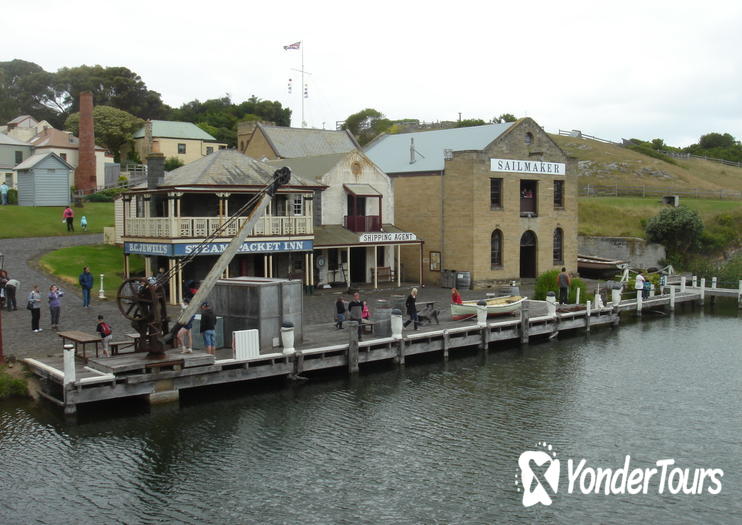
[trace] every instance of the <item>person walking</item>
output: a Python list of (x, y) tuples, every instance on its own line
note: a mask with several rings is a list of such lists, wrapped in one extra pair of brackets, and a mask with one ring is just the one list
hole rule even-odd
[(85, 215), (83, 215), (80, 220), (80, 224), (82, 231), (87, 231), (87, 228), (88, 224), (87, 219)]
[(215, 338), (216, 316), (209, 306), (209, 302), (203, 302), (201, 307), (200, 331), (202, 334), (206, 351), (210, 354), (215, 355)]
[(570, 275), (566, 272), (566, 267), (562, 267), (560, 272), (557, 277), (557, 284), (559, 288), (559, 304), (568, 304), (568, 299), (569, 290), (571, 283), (571, 279)]
[(98, 323), (95, 329), (100, 336), (102, 341), (103, 353), (104, 357), (111, 357), (110, 346), (110, 342), (112, 338), (112, 329), (110, 325), (104, 321), (104, 315), (97, 315)]
[(16, 296), (19, 291), (20, 287), (20, 282), (14, 278), (10, 278), (7, 282), (5, 286), (5, 294), (7, 309), (8, 311), (17, 310)]
[(73, 222), (74, 218), (74, 213), (70, 206), (68, 205), (63, 212), (63, 220), (67, 223), (67, 232), (74, 232), (74, 226)]
[(336, 326), (338, 330), (343, 328), (342, 324), (346, 318), (345, 313), (346, 315), (346, 307), (344, 302), (341, 296), (338, 296), (335, 304), (336, 310), (335, 316)]
[(82, 289), (83, 308), (90, 308), (91, 290), (94, 283), (94, 279), (87, 266), (84, 266), (82, 272), (79, 276), (79, 283)]
[[(180, 328), (176, 336), (176, 343), (181, 350), (181, 353), (192, 353), (193, 342), (192, 335), (192, 326), (195, 316), (192, 316), (186, 324)], [(181, 309), (185, 310), (190, 302), (190, 301), (187, 297), (181, 305)], [(188, 343), (186, 346), (186, 340), (187, 339)]]
[(404, 327), (407, 327), (412, 321), (414, 328), (414, 330), (418, 330), (418, 316), (416, 304), (416, 300), (418, 289), (416, 288), (412, 288), (411, 292), (408, 296), (405, 302), (406, 309), (409, 319), (404, 323)]
[(348, 303), (349, 320), (358, 322), (358, 337), (360, 341), (362, 338), (362, 322), (363, 302), (360, 297), (360, 293), (356, 291), (353, 295), (353, 299)]
[(61, 303), (60, 299), (65, 293), (55, 285), (51, 285), (49, 294), (48, 295), (48, 299), (50, 311), (51, 323), (51, 328), (54, 330), (58, 330), (61, 308)]
[(2, 205), (8, 205), (8, 193), (9, 189), (8, 185), (4, 182), (0, 185), (0, 196), (2, 201)]
[(33, 332), (37, 333), (43, 330), (39, 327), (41, 307), (41, 294), (38, 285), (34, 285), (28, 296), (28, 303), (27, 307), (31, 312), (31, 323)]

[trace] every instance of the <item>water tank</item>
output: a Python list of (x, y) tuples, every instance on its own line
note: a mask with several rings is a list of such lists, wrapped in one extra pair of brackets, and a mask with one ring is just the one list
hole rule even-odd
[(455, 280), (456, 288), (460, 290), (465, 290), (471, 288), (471, 272), (465, 271), (460, 271), (455, 273)]
[(381, 337), (387, 337), (391, 336), (391, 316), (392, 308), (390, 302), (386, 300), (381, 299), (376, 301), (371, 318), (374, 322), (374, 334)]

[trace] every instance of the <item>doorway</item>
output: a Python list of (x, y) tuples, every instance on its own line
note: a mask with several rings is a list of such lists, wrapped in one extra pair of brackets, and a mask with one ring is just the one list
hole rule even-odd
[(531, 229), (523, 233), (520, 243), (520, 278), (535, 278), (537, 269), (536, 259), (537, 253), (537, 238), (535, 234)]
[(350, 253), (351, 260), (350, 261), (350, 279), (351, 283), (366, 283), (366, 247), (358, 247), (356, 248), (351, 248)]

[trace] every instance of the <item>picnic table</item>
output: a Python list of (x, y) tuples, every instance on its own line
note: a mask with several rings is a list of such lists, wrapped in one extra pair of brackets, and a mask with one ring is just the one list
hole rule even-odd
[(87, 361), (86, 352), (86, 344), (95, 344), (95, 353), (98, 358), (99, 344), (102, 340), (98, 334), (93, 335), (77, 330), (71, 330), (59, 332), (57, 334), (63, 341), (63, 346), (68, 341), (74, 343), (75, 351), (75, 355), (77, 355), (78, 345), (82, 345), (82, 355), (84, 360)]

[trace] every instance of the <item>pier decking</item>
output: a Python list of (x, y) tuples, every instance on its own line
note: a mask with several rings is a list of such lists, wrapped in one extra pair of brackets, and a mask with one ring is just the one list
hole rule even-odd
[(678, 303), (703, 303), (705, 297), (736, 297), (742, 305), (742, 286), (737, 290), (682, 285), (672, 286), (669, 293), (645, 299), (630, 299), (595, 309), (588, 303), (583, 309), (549, 315), (546, 301), (532, 301), (515, 317), (495, 318), (480, 324), (475, 321), (454, 321), (446, 320), (403, 333), (401, 338), (366, 336), (359, 342), (357, 332), (348, 322), (346, 329), (337, 330), (329, 324), (309, 326), (304, 328), (304, 342), (292, 354), (270, 353), (243, 360), (233, 360), (231, 348), (218, 350), (216, 356), (196, 351), (191, 354), (182, 354), (175, 350), (168, 351), (164, 359), (154, 360), (141, 353), (122, 354), (106, 358), (77, 359), (65, 372), (64, 358), (25, 359), (26, 363), (41, 380), (43, 397), (64, 408), (66, 413), (75, 413), (77, 405), (99, 401), (145, 395), (153, 403), (178, 400), (180, 390), (212, 385), (254, 380), (269, 377), (294, 377), (307, 372), (336, 368), (355, 374), (366, 363), (391, 360), (402, 365), (407, 357), (424, 354), (440, 353), (444, 359), (457, 350), (467, 348), (487, 349), (498, 342), (517, 341), (526, 344), (534, 337), (551, 338), (570, 330), (589, 330), (597, 326), (619, 326), (621, 312), (633, 311), (639, 314), (645, 309), (668, 308), (673, 311)]

